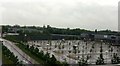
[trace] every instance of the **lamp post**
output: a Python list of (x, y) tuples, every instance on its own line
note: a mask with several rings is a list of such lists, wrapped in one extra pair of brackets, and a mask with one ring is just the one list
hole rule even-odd
[(48, 52), (48, 48), (49, 44), (47, 44), (47, 54)]
[(106, 55), (106, 65), (107, 63), (107, 55), (108, 51), (107, 50), (105, 51)]
[(24, 37), (24, 41), (27, 42), (27, 37), (26, 39), (27, 34), (25, 34)]
[(86, 40), (86, 45), (85, 50), (86, 48), (86, 53), (85, 53), (87, 56), (87, 42)]
[(102, 48), (102, 44), (103, 40), (101, 40), (101, 54), (103, 52)]
[(75, 55), (77, 53), (76, 49), (78, 46), (79, 45), (74, 45), (73, 48), (75, 52)]
[[(76, 54), (77, 56), (76, 52), (77, 53), (76, 49), (78, 46), (79, 45), (74, 45), (73, 48), (75, 52), (75, 58), (77, 57)], [(76, 62), (77, 64), (77, 61)]]

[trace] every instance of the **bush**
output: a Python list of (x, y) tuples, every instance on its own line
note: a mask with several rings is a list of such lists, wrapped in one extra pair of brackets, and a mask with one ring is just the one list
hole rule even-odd
[(112, 64), (116, 64), (120, 63), (120, 57), (117, 57), (119, 56), (115, 53), (114, 53), (112, 58), (111, 61)]

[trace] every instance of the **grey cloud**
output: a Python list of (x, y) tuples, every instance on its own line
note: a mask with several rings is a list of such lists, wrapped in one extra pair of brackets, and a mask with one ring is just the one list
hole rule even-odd
[(4, 3), (2, 7), (4, 7), (6, 9), (3, 13), (2, 15), (3, 17), (3, 23), (6, 24), (13, 24), (30, 25), (38, 25), (43, 26), (41, 25), (47, 24), (58, 27), (67, 27), (74, 28), (76, 27), (90, 29), (92, 30), (97, 29), (108, 29), (117, 30), (117, 25), (118, 27), (117, 20), (117, 7), (115, 6), (102, 6), (98, 4), (87, 5), (83, 3), (79, 2), (78, 2), (74, 4), (69, 5), (64, 3), (59, 3), (50, 4), (42, 2), (37, 2), (39, 3)]

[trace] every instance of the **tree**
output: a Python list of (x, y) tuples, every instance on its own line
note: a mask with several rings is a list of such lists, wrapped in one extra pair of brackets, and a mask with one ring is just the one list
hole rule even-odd
[(104, 64), (104, 60), (103, 55), (102, 51), (103, 53), (102, 44), (101, 42), (100, 51), (100, 58), (99, 56), (96, 62), (96, 65), (100, 65)]
[(96, 62), (96, 65), (100, 65), (104, 64), (104, 60), (103, 55), (101, 52), (100, 57), (99, 56)]
[(56, 64), (56, 60), (57, 61), (54, 55), (52, 55), (51, 60), (51, 64)]
[(66, 62), (62, 62), (62, 66), (69, 66), (69, 64), (65, 61)]
[(76, 46), (73, 46), (74, 53), (76, 54), (77, 50), (76, 51)]
[(29, 45), (27, 45), (26, 46), (29, 50)]
[(32, 46), (34, 45), (30, 46), (30, 49), (32, 53), (34, 53), (33, 49), (34, 51), (34, 46)]
[(120, 57), (117, 57), (119, 56), (115, 53), (114, 53), (112, 58), (111, 61), (112, 64), (116, 64), (120, 63)]
[(47, 28), (45, 27), (47, 26), (43, 25), (43, 29)]
[(46, 63), (50, 63), (50, 54), (47, 52), (44, 56), (44, 58), (46, 62)]
[(89, 63), (87, 63), (87, 59), (81, 58), (78, 63), (79, 63), (79, 66), (85, 66)]
[(64, 49), (64, 45), (62, 45), (62, 49)]
[(34, 51), (37, 55), (39, 53), (39, 49), (37, 48), (36, 47)]
[(100, 53), (104, 52), (103, 51), (102, 46), (102, 42), (100, 48)]
[(94, 43), (92, 46), (93, 50), (94, 48)]
[(95, 33), (97, 33), (97, 29), (95, 29)]

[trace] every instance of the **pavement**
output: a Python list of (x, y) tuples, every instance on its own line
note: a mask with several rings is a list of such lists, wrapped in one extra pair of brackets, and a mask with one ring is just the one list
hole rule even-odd
[[(38, 41), (29, 41), (28, 44), (30, 45), (34, 45), (34, 46), (39, 48), (39, 51), (43, 50), (45, 52), (43, 53), (49, 52), (51, 56), (53, 54), (56, 58), (58, 60), (62, 62), (65, 61), (69, 63), (70, 64), (77, 64), (79, 60), (78, 60), (71, 58), (68, 57), (69, 54), (73, 54), (73, 56), (77, 56), (75, 57), (79, 56), (81, 57), (82, 55), (87, 56), (88, 54), (92, 56), (88, 61), (88, 63), (93, 64), (95, 64), (96, 61), (98, 56), (100, 55), (100, 49), (101, 43), (96, 42), (92, 41), (93, 42), (89, 41), (87, 44), (87, 45), (86, 47), (86, 43), (84, 41), (80, 40), (67, 40), (64, 42), (63, 42), (59, 40), (51, 40), (51, 47), (50, 45), (50, 41), (46, 40), (42, 40)], [(111, 63), (111, 53), (112, 55), (115, 51), (116, 54), (117, 52), (119, 56), (120, 54), (120, 47), (112, 46), (106, 43), (102, 43), (103, 49), (103, 53), (102, 51), (105, 63)], [(77, 51), (78, 50), (81, 52), (79, 53), (74, 54), (73, 51), (73, 47), (74, 45), (78, 45)], [(56, 53), (53, 51), (61, 51), (65, 52), (62, 54)], [(109, 46), (113, 48), (113, 52), (108, 52), (110, 48), (109, 47)], [(60, 46), (61, 48), (64, 44), (64, 48), (60, 49), (59, 50), (59, 45), (62, 45)], [(92, 45), (94, 45), (94, 48), (93, 48), (91, 53), (90, 50), (92, 47)], [(67, 52), (69, 51), (73, 52), (71, 53)], [(56, 49), (55, 46), (55, 45), (57, 45)], [(49, 48), (48, 49), (48, 50), (45, 49)], [(79, 42), (79, 46), (78, 44)], [(95, 42), (95, 46), (94, 44)], [(87, 49), (85, 48), (87, 47)], [(84, 53), (83, 51), (84, 49)], [(52, 49), (49, 49), (50, 48)]]

